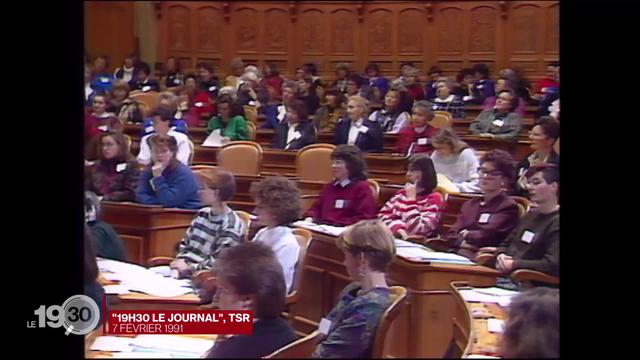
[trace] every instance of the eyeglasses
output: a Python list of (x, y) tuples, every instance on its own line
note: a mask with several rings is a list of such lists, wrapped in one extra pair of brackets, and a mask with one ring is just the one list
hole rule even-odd
[(153, 150), (152, 153), (157, 156), (161, 156), (166, 155), (170, 153), (170, 150), (166, 149), (161, 151)]
[(483, 168), (479, 168), (478, 171), (479, 175), (482, 176), (500, 176), (501, 174), (502, 173), (498, 170), (496, 170), (488, 171), (488, 170)]

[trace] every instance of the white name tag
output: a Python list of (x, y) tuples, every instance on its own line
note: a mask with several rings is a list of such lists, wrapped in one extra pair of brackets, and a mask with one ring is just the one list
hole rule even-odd
[(358, 131), (364, 134), (366, 134), (368, 132), (369, 128), (365, 126), (360, 126), (362, 127), (359, 127)]
[(340, 209), (344, 208), (345, 202), (344, 200), (339, 199), (337, 200), (336, 200), (335, 204), (335, 208)]
[(110, 82), (109, 81), (109, 79), (105, 77), (101, 77), (101, 82), (106, 83)]
[(419, 138), (417, 142), (419, 146), (420, 145), (427, 145), (428, 143), (428, 139), (426, 138)]
[(253, 106), (257, 105), (256, 104), (256, 102), (252, 100), (253, 101), (249, 101), (248, 105)]
[(105, 132), (108, 130), (108, 126), (106, 125), (100, 125), (102, 126), (98, 126), (98, 129), (102, 131), (106, 131)]
[(148, 133), (150, 133), (154, 131), (154, 130), (153, 126), (148, 126), (145, 128), (145, 132)]
[(488, 213), (482, 213), (479, 218), (478, 223), (483, 224), (489, 223), (488, 222), (490, 218), (490, 214)]
[(286, 112), (281, 112), (277, 115), (277, 119), (281, 122), (284, 118), (286, 114)]
[(126, 163), (119, 163), (121, 164), (117, 164), (116, 169), (117, 172), (121, 172), (126, 169), (127, 165)]
[(332, 322), (329, 320), (325, 318), (322, 318), (320, 323), (319, 326), (319, 332), (323, 334), (323, 335), (327, 335), (329, 332)]
[(214, 91), (218, 88), (215, 86), (211, 86), (210, 88), (209, 86), (209, 91)]
[(152, 88), (149, 86), (144, 86), (143, 88), (142, 86), (142, 91), (145, 92), (150, 90)]
[(174, 116), (175, 119), (181, 119), (182, 117), (182, 112), (178, 111)]
[(543, 87), (541, 90), (542, 93), (547, 93), (549, 89), (547, 87)]
[(296, 140), (300, 138), (301, 138), (301, 133), (297, 131), (295, 133), (294, 131), (293, 138), (295, 140)]
[(494, 125), (498, 127), (502, 127), (504, 125), (504, 121), (499, 119), (492, 121), (493, 125)]
[(484, 85), (479, 85), (478, 84), (477, 89), (483, 89), (484, 87)]
[(194, 105), (197, 107), (203, 107), (204, 104), (201, 102), (196, 102)]
[(468, 101), (472, 99), (472, 96), (464, 96), (463, 99), (463, 101)]
[(179, 79), (175, 79), (174, 82), (176, 84), (182, 84), (182, 80)]
[(523, 233), (521, 240), (527, 243), (531, 243), (535, 235), (536, 234), (532, 232), (527, 230)]

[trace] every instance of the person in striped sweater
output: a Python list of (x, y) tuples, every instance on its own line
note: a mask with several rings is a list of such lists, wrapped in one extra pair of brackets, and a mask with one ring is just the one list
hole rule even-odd
[(395, 235), (405, 239), (410, 236), (420, 236), (429, 237), (433, 235), (437, 228), (444, 206), (444, 201), (442, 195), (435, 191), (437, 184), (436, 174), (432, 160), (424, 154), (418, 154), (410, 158), (407, 173), (410, 183), (404, 188), (398, 191), (384, 206), (380, 211), (378, 217), (384, 224), (388, 226)]

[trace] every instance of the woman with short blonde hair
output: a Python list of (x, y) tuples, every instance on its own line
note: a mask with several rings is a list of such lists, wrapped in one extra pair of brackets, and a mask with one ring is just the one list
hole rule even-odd
[(480, 192), (478, 171), (479, 161), (473, 149), (471, 148), (454, 133), (452, 129), (442, 129), (431, 138), (431, 142), (434, 149), (435, 149), (431, 156), (437, 173), (445, 175), (459, 188), (460, 192), (475, 193)]
[(334, 142), (337, 145), (343, 144), (354, 145), (364, 152), (382, 152), (383, 148), (384, 136), (380, 124), (367, 118), (369, 111), (369, 103), (365, 98), (356, 95), (348, 98), (347, 105), (347, 116), (340, 119), (337, 124), (335, 133)]

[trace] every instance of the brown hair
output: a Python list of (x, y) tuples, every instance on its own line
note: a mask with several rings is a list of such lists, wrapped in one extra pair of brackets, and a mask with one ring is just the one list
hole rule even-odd
[(495, 168), (499, 171), (507, 184), (511, 184), (515, 176), (515, 163), (511, 155), (507, 151), (500, 149), (496, 149), (488, 151), (484, 154), (480, 160), (480, 164), (491, 162)]
[(122, 133), (118, 132), (106, 132), (101, 134), (99, 140), (97, 144), (99, 157), (101, 161), (104, 161), (103, 152), (101, 151), (102, 143), (103, 139), (107, 137), (112, 137), (119, 149), (119, 154), (115, 161), (119, 162), (132, 160), (132, 154), (128, 151), (125, 137)]
[(349, 175), (349, 179), (353, 181), (360, 180), (366, 180), (368, 177), (367, 170), (367, 166), (361, 151), (359, 148), (353, 145), (342, 144), (337, 146), (333, 151), (330, 156), (332, 160), (343, 160), (346, 164)]
[(254, 317), (263, 319), (279, 317), (285, 306), (286, 294), (286, 286), (282, 268), (273, 250), (268, 246), (259, 242), (246, 242), (236, 246), (225, 248), (218, 257), (214, 265), (216, 272), (220, 278), (224, 278), (233, 288), (234, 292), (242, 296), (252, 295), (254, 301), (253, 305)]
[(429, 156), (425, 154), (417, 154), (412, 156), (409, 160), (408, 167), (409, 170), (417, 171), (421, 171), (421, 180), (419, 185), (423, 190), (424, 194), (429, 194), (433, 192), (437, 187), (437, 175), (434, 166), (433, 162)]
[(396, 253), (395, 246), (395, 237), (387, 226), (379, 220), (363, 220), (349, 227), (337, 238), (336, 242), (338, 247), (347, 251), (354, 256), (363, 253), (368, 262), (371, 269), (377, 271), (386, 272)]
[(113, 86), (109, 92), (112, 98), (113, 97), (116, 90), (124, 90), (126, 93), (125, 98), (127, 98), (131, 90), (127, 82), (120, 80), (113, 85)]
[(202, 173), (195, 173), (199, 180), (201, 184), (213, 190), (219, 190), (219, 200), (224, 202), (232, 199), (235, 194), (236, 190), (236, 183), (234, 175), (230, 172), (223, 170), (218, 170), (215, 174), (211, 175), (207, 175)]
[(509, 111), (510, 112), (514, 112), (517, 108), (519, 104), (519, 98), (513, 90), (503, 90), (497, 93), (495, 97), (499, 97), (501, 93), (507, 93), (512, 96), (512, 98), (510, 102)]
[(277, 177), (269, 177), (258, 182), (252, 190), (252, 194), (256, 202), (262, 206), (266, 207), (276, 220), (279, 225), (286, 225), (300, 218), (302, 210), (300, 202), (301, 194), (295, 183), (284, 177), (279, 176)]
[(544, 116), (537, 119), (533, 126), (540, 126), (545, 136), (552, 139), (558, 139), (560, 135), (560, 125), (558, 120), (550, 116)]
[[(174, 137), (166, 135), (157, 134), (154, 134), (147, 140), (152, 151), (154, 149), (152, 148), (165, 147), (174, 154), (173, 155), (169, 167), (174, 168), (178, 163), (177, 157), (176, 159), (178, 148), (177, 141)], [(150, 167), (152, 164), (150, 162)]]
[(300, 122), (304, 122), (308, 121), (308, 111), (306, 106), (302, 101), (298, 100), (293, 100), (289, 105), (289, 110), (294, 112), (298, 115), (298, 119)]
[(468, 144), (460, 139), (451, 128), (443, 128), (434, 135), (431, 140), (432, 144), (435, 143), (446, 144), (452, 147), (453, 151), (456, 153), (461, 153), (464, 149), (469, 148)]
[(523, 292), (515, 297), (510, 304), (508, 318), (506, 322), (501, 349), (501, 356), (508, 358), (559, 358), (559, 338), (559, 290), (542, 287), (537, 287)]

